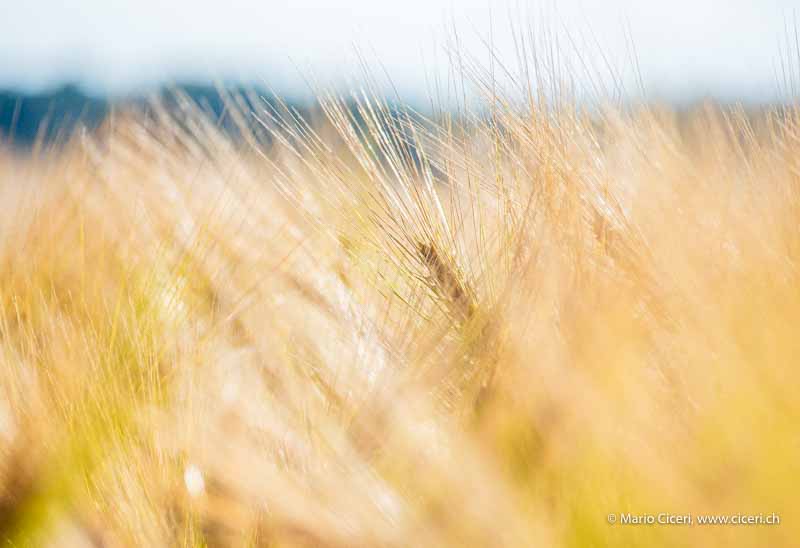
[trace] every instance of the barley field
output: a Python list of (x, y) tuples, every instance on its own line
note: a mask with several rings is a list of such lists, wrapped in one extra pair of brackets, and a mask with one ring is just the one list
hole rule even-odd
[[(568, 93), (544, 96), (521, 84), (515, 94), (497, 87), (489, 69), (466, 73), (477, 98), (454, 111), (422, 114), (364, 87), (351, 93), (319, 92), (317, 108), (303, 116), (286, 105), (230, 96), (224, 126), (186, 98), (176, 110), (153, 101), (146, 112), (116, 110), (97, 131), (78, 131), (23, 153), (6, 146), (0, 148), (0, 534), (5, 546), (337, 546), (559, 546), (795, 546), (800, 535), (800, 337), (800, 110), (794, 104), (754, 109), (709, 103), (680, 110), (647, 102), (586, 107)], [(702, 524), (703, 516), (737, 516), (740, 523)], [(692, 523), (662, 522), (683, 515)]]

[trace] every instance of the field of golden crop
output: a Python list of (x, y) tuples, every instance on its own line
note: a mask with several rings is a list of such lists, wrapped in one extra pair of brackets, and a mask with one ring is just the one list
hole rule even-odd
[[(235, 139), (187, 101), (176, 111), (152, 106), (148, 116), (117, 112), (99, 131), (74, 134), (60, 145), (0, 154), (0, 536), (8, 546), (544, 546), (795, 546), (800, 536), (800, 110), (792, 106), (753, 111), (709, 104), (682, 113), (651, 105), (582, 109), (578, 101), (502, 96), (484, 79), (475, 77), (479, 106), (426, 118), (365, 92), (345, 99), (325, 94), (310, 121), (282, 107), (245, 108), (231, 97), (228, 118), (240, 128)], [(703, 514), (779, 516), (780, 524), (702, 525), (695, 521)], [(621, 524), (624, 514), (692, 514), (693, 525)]]

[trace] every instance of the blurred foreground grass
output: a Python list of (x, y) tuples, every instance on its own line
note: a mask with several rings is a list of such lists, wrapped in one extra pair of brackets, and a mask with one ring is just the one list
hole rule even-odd
[[(431, 120), (365, 95), (322, 97), (319, 117), (310, 123), (281, 108), (240, 109), (232, 97), (229, 112), (243, 139), (236, 143), (187, 100), (179, 112), (154, 107), (149, 116), (116, 115), (95, 135), (73, 135), (62, 147), (0, 157), (0, 534), (9, 546), (792, 546), (800, 536), (800, 401), (797, 397), (800, 305), (800, 111), (788, 107), (756, 114), (709, 105), (683, 117), (659, 108), (583, 112), (576, 102), (499, 99), (489, 77), (474, 73), (484, 110)], [(780, 525), (698, 526), (608, 525), (607, 514), (779, 514)]]

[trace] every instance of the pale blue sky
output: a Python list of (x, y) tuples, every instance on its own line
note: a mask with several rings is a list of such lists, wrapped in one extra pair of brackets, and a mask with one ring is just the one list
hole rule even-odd
[(710, 94), (730, 98), (772, 98), (777, 89), (781, 52), (786, 53), (787, 26), (793, 33), (793, 0), (614, 0), (602, 1), (574, 0), (456, 0), (348, 1), (296, 0), (289, 2), (245, 0), (198, 1), (180, 0), (81, 0), (0, 0), (0, 86), (49, 87), (67, 80), (78, 81), (92, 89), (121, 92), (166, 81), (214, 78), (268, 82), (284, 93), (304, 88), (302, 75), (314, 74), (323, 81), (335, 81), (354, 72), (354, 44), (382, 63), (402, 93), (425, 95), (427, 75), (442, 74), (447, 61), (442, 47), (454, 27), (465, 50), (482, 52), (481, 37), (489, 36), (490, 20), (493, 24), (492, 38), (501, 60), (514, 64), (513, 44), (508, 31), (510, 18), (521, 24), (564, 29), (575, 38), (576, 48), (590, 58), (595, 38), (614, 66), (630, 66), (626, 27), (635, 44), (647, 94), (677, 98)]

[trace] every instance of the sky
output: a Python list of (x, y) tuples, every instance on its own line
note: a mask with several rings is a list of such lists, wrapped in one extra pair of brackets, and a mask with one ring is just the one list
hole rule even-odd
[(798, 0), (540, 0), (295, 0), (287, 3), (268, 0), (137, 0), (0, 0), (0, 86), (36, 90), (74, 81), (98, 93), (125, 93), (167, 82), (221, 80), (265, 84), (289, 95), (309, 92), (308, 80), (340, 84), (358, 77), (358, 50), (375, 73), (386, 74), (401, 94), (423, 96), (431, 92), (431, 82), (447, 73), (449, 45), (457, 35), (459, 49), (487, 61), (486, 43), (491, 41), (499, 63), (516, 64), (512, 27), (533, 29), (539, 37), (545, 28), (564, 34), (559, 44), (596, 68), (615, 67), (622, 75), (627, 93), (640, 94), (631, 60), (636, 59), (647, 96), (680, 99), (710, 96), (726, 99), (773, 100), (780, 91), (779, 84), (800, 8)]

